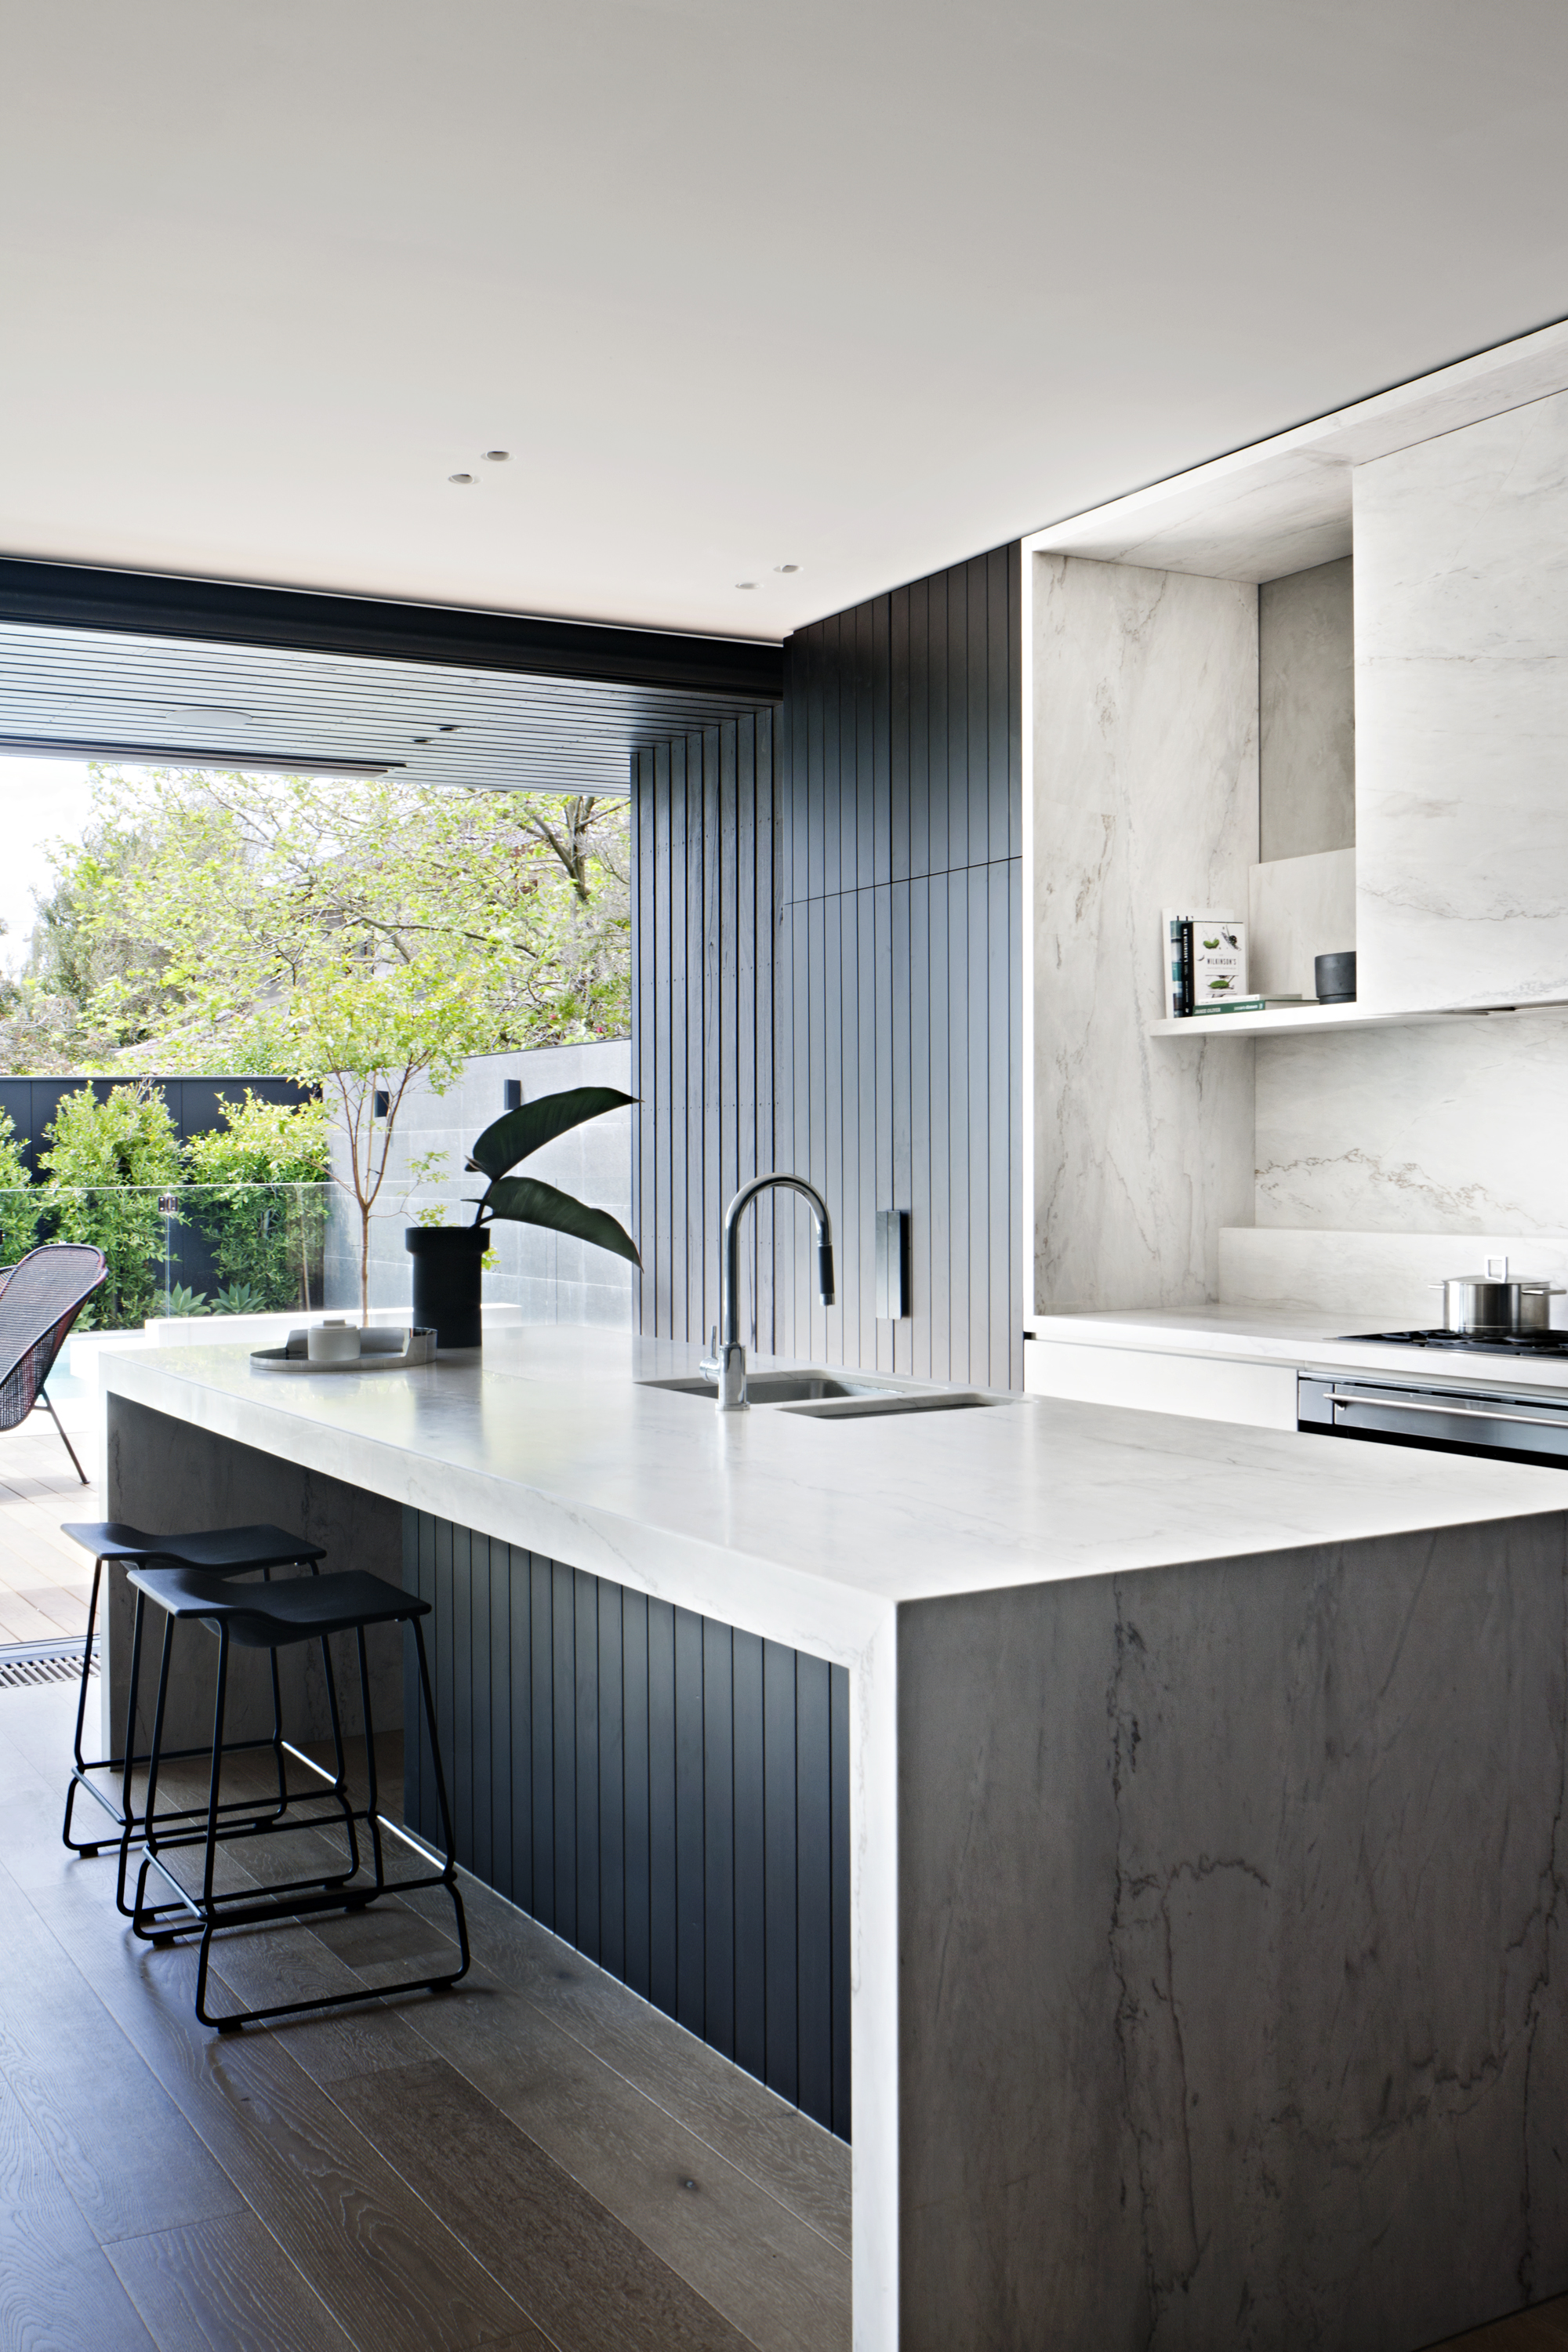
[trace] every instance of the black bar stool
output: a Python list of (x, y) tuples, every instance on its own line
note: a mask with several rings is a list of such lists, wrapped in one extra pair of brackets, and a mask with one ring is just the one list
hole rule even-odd
[[(267, 1523), (154, 1536), (126, 1522), (64, 1523), (61, 1530), (94, 1555), (94, 1568), (82, 1657), (73, 1748), (74, 1759), (66, 1801), (61, 1838), (70, 1851), (89, 1858), (110, 1842), (124, 1851), (127, 1829), (135, 1826), (131, 1800), (131, 1770), (148, 1759), (134, 1755), (135, 1692), (142, 1630), (142, 1601), (137, 1596), (132, 1643), (132, 1689), (123, 1750), (120, 1756), (87, 1760), (82, 1751), (89, 1671), (104, 1568), (110, 1561), (139, 1568), (159, 1560), (231, 1577), (258, 1570), (269, 1580), (273, 1568), (309, 1567), (313, 1574), (326, 1552), (291, 1531)], [(75, 1841), (70, 1833), (78, 1789), (85, 1790), (110, 1816), (115, 1825), (111, 1839)], [(275, 1660), (273, 1664), (274, 1727), (272, 1737), (237, 1744), (245, 1747), (271, 1746), (277, 1757), (279, 1791), (284, 1788), (280, 1702)], [(101, 1771), (121, 1775), (119, 1801), (88, 1776)], [(184, 1756), (206, 1755), (204, 1748), (182, 1751)]]
[[(221, 1576), (189, 1569), (139, 1565), (129, 1578), (145, 1601), (164, 1612), (165, 1627), (152, 1739), (141, 1864), (132, 1916), (132, 1930), (146, 1941), (168, 1944), (177, 1934), (201, 1931), (195, 2012), (202, 2023), (230, 2032), (244, 2022), (455, 1985), (468, 1970), (469, 1950), (421, 1622), (431, 1604), (365, 1571), (348, 1571), (237, 1591)], [(451, 1895), (458, 1927), (459, 1965), (454, 1969), (348, 1993), (211, 2015), (206, 2000), (211, 1940), (217, 1928), (278, 1925), (313, 1914), (360, 1911), (383, 1894), (400, 1895), (440, 1885)], [(220, 1801), (230, 1647), (268, 1650), (276, 1671), (277, 1650), (309, 1639), (321, 1642), (338, 1770), (330, 1794), (338, 1810), (297, 1820), (277, 1817), (225, 1824), (224, 1814), (247, 1808)], [(383, 1836), (388, 1832), (427, 1861), (437, 1857), (379, 1810), (365, 1629), (386, 1622), (413, 1627), (446, 1855), (437, 1872), (390, 1882), (385, 1874)], [(181, 1620), (195, 1620), (218, 1638), (209, 1794), (202, 1829), (166, 1826), (190, 1816), (159, 1814), (156, 1800), (174, 1629)], [(310, 1877), (221, 1894), (213, 1885), (217, 1848), (249, 1837), (332, 1829), (344, 1831), (348, 1867)], [(355, 1633), (368, 1771), (368, 1803), (357, 1811), (350, 1801), (329, 1636)], [(194, 1895), (177, 1877), (164, 1856), (198, 1844), (204, 1851), (201, 1892)], [(362, 1866), (356, 1823), (369, 1829), (371, 1879), (355, 1885)], [(154, 1869), (167, 1884), (173, 1899), (148, 1905), (148, 1876)], [(122, 1835), (121, 1877), (132, 1832), (129, 1820)]]

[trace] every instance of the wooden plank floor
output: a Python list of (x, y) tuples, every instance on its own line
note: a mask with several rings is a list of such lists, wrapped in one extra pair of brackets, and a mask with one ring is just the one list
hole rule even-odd
[[(71, 1861), (58, 1842), (73, 1692), (48, 1685), (0, 1692), (0, 2352), (321, 2352), (337, 2346), (370, 2352), (839, 2352), (849, 2344), (848, 2151), (485, 1889), (466, 1882), (476, 1968), (462, 1990), (216, 2037), (191, 2015), (194, 1956), (137, 1945), (112, 1908), (110, 1863)], [(88, 1566), (58, 1523), (103, 1513), (98, 1491), (79, 1485), (54, 1429), (42, 1417), (0, 1438), (0, 1643), (58, 1639), (83, 1627)], [(424, 1895), (356, 1917), (222, 1939), (218, 1987), (237, 2000), (375, 1987), (444, 1948), (450, 1907)], [(1568, 2297), (1453, 2340), (1456, 2352), (1568, 2352)], [(89, 1472), (96, 1472), (94, 1413), (81, 1403), (65, 1416)], [(255, 1878), (279, 1875), (281, 1854), (248, 1848)]]
[[(113, 1910), (111, 1862), (71, 1860), (58, 1840), (73, 1693), (56, 1685), (0, 1691), (0, 2344), (35, 2351), (293, 2352), (293, 2347), (559, 2352), (838, 2352), (849, 2343), (848, 2150), (481, 1887), (467, 1885), (476, 1968), (462, 1989), (220, 2037), (199, 2027), (191, 2012), (194, 1954), (138, 1945)], [(294, 1997), (387, 1982), (449, 1951), (450, 1906), (437, 1895), (342, 1919), (222, 1938), (216, 1998)], [(236, 1848), (258, 1880), (299, 1873), (304, 1836)]]

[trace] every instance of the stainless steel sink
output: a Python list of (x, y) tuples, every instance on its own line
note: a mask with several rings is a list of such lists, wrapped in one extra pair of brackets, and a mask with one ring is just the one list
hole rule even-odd
[(973, 1392), (918, 1392), (884, 1391), (858, 1394), (841, 1401), (792, 1404), (788, 1409), (796, 1414), (825, 1420), (875, 1418), (983, 1408), (1013, 1402), (1013, 1398)]
[[(747, 1394), (752, 1404), (791, 1404), (830, 1400), (848, 1400), (888, 1393), (871, 1384), (857, 1384), (826, 1374), (790, 1372), (750, 1372), (747, 1378)], [(717, 1398), (717, 1383), (712, 1380), (693, 1376), (651, 1380), (638, 1384), (705, 1398), (711, 1402)]]
[[(778, 1406), (803, 1416), (827, 1419), (855, 1419), (970, 1409), (1008, 1402), (1011, 1399), (973, 1391), (913, 1390), (866, 1379), (807, 1370), (747, 1373), (747, 1394), (752, 1406)], [(681, 1376), (647, 1381), (640, 1384), (715, 1402), (717, 1382), (700, 1376)]]

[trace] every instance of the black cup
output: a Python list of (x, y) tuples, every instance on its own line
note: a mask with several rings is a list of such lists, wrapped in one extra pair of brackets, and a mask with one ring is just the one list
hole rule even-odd
[(1353, 1002), (1356, 997), (1356, 955), (1354, 951), (1342, 951), (1316, 956), (1314, 961), (1314, 977), (1316, 995), (1319, 1003), (1338, 1003)]

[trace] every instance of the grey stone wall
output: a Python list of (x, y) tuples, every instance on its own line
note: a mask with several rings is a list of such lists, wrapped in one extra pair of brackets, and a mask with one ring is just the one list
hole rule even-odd
[[(371, 1307), (405, 1307), (411, 1300), (411, 1262), (404, 1235), (417, 1206), (437, 1199), (450, 1203), (447, 1223), (468, 1222), (473, 1211), (463, 1204), (482, 1188), (461, 1171), (468, 1148), (486, 1125), (503, 1113), (505, 1079), (521, 1079), (525, 1102), (567, 1087), (601, 1084), (630, 1091), (629, 1040), (480, 1057), (469, 1062), (460, 1081), (443, 1097), (421, 1084), (402, 1108), (395, 1133), (391, 1170), (372, 1229)], [(591, 1246), (538, 1228), (500, 1223), (493, 1229), (500, 1265), (485, 1276), (486, 1303), (516, 1307), (527, 1321), (632, 1327), (634, 1271), (628, 1263)], [(618, 1110), (560, 1138), (528, 1161), (527, 1172), (613, 1214), (629, 1230), (631, 1212), (630, 1110)], [(351, 1194), (334, 1191), (327, 1245), (327, 1298), (333, 1307), (357, 1306), (359, 1276), (356, 1218)], [(410, 1162), (435, 1150), (447, 1154), (447, 1181), (417, 1191), (409, 1189)], [(334, 1144), (334, 1171), (347, 1167), (341, 1145)]]

